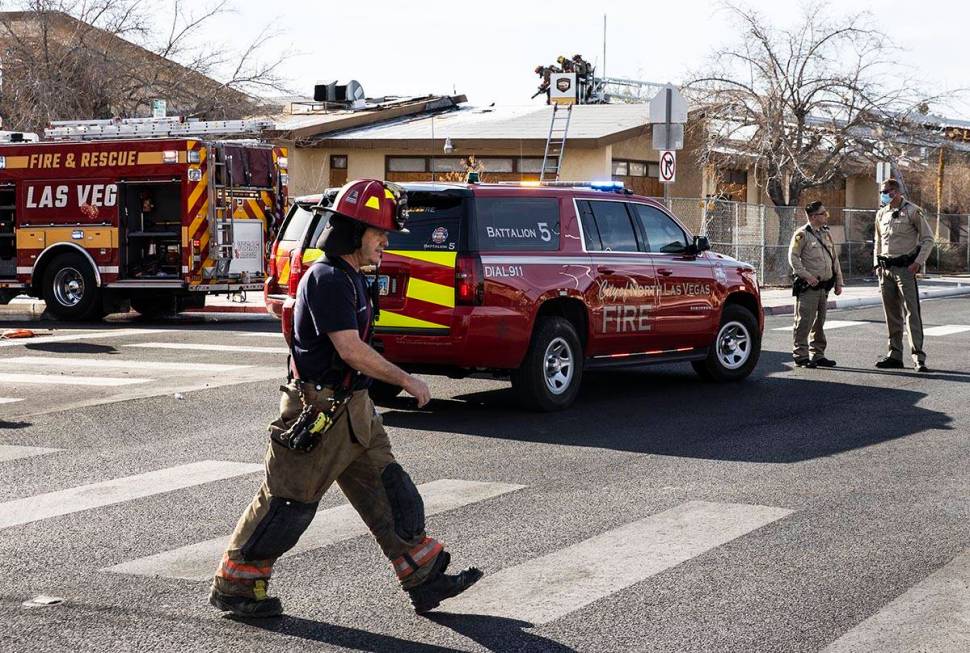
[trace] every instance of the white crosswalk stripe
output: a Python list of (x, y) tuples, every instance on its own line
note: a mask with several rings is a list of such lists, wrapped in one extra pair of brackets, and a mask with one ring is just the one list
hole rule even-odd
[[(228, 535), (109, 567), (102, 571), (193, 580), (204, 580), (211, 577), (228, 543)], [(417, 486), (424, 501), (426, 515), (445, 512), (521, 489), (526, 486), (502, 483), (443, 479)], [(369, 532), (351, 505), (346, 504), (318, 512), (310, 526), (293, 549), (286, 553), (285, 557), (331, 545)]]
[(241, 369), (251, 366), (239, 364), (215, 364), (192, 362), (173, 362), (134, 360), (125, 360), (107, 356), (98, 358), (79, 358), (48, 356), (21, 356), (23, 357), (0, 358), (0, 365), (39, 366), (74, 368), (134, 369), (188, 372), (217, 372)]
[(7, 347), (32, 345), (81, 340), (148, 335), (167, 332), (163, 329), (116, 329), (107, 331), (73, 333), (64, 335), (48, 336), (10, 340), (0, 340), (0, 347)]
[(142, 384), (153, 381), (153, 379), (133, 377), (123, 378), (78, 376), (58, 374), (36, 374), (0, 373), (0, 383), (29, 384), (62, 385), (113, 387)]
[(964, 325), (945, 325), (941, 326), (930, 327), (924, 328), (924, 335), (929, 336), (943, 336), (956, 334), (970, 331), (970, 326)]
[(0, 404), (8, 404), (23, 401), (23, 398), (12, 398), (0, 397)]
[(12, 445), (0, 445), (0, 462), (9, 461), (14, 460), (57, 452), (63, 450), (59, 449)]
[[(834, 329), (844, 328), (868, 324), (871, 322), (862, 321), (840, 320), (826, 320), (824, 328), (827, 331)], [(782, 327), (778, 327), (771, 329), (774, 331), (793, 331), (793, 325), (789, 325)]]
[(202, 461), (131, 476), (80, 486), (21, 499), (0, 503), (0, 529), (90, 509), (102, 507), (251, 473), (262, 471), (263, 465), (246, 463), (219, 461)]
[(881, 653), (886, 651), (901, 652), (970, 651), (970, 549), (957, 556), (954, 560), (910, 589), (874, 615), (849, 631), (824, 650), (824, 653)]
[(579, 543), (485, 577), (473, 589), (448, 601), (448, 612), (498, 616), (538, 624), (547, 623), (652, 576), (792, 513), (789, 509), (751, 505), (714, 503), (694, 501), (617, 528)]
[(211, 344), (189, 343), (154, 342), (144, 343), (128, 344), (129, 347), (181, 350), (189, 350), (219, 352), (254, 353), (275, 353), (284, 354), (288, 353), (288, 349), (279, 347), (243, 346)]

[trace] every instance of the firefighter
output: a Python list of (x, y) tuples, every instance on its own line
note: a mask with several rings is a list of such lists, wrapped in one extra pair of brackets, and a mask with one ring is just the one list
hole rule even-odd
[(562, 72), (560, 68), (556, 66), (546, 66), (540, 65), (535, 68), (534, 72), (541, 77), (541, 82), (537, 89), (536, 93), (532, 97), (532, 99), (543, 93), (548, 93), (551, 83), (551, 74)]
[(245, 617), (268, 617), (282, 614), (281, 601), (265, 593), (275, 560), (294, 546), (310, 524), (324, 493), (335, 481), (373, 534), (419, 614), (433, 609), (443, 600), (463, 592), (483, 575), (474, 566), (457, 574), (446, 574), (451, 557), (440, 542), (426, 535), (423, 501), (407, 472), (395, 461), (388, 436), (367, 391), (371, 377), (401, 387), (423, 406), (431, 399), (427, 384), (390, 363), (368, 345), (376, 309), (360, 267), (379, 264), (389, 231), (405, 231), (406, 199), (399, 187), (374, 180), (356, 180), (344, 186), (328, 210), (329, 224), (320, 240), (325, 257), (314, 263), (300, 281), (295, 308), (289, 383), (281, 388), (280, 417), (270, 424), (271, 441), (265, 458), (266, 474), (264, 482), (238, 523), (214, 578), (209, 602), (221, 610)]

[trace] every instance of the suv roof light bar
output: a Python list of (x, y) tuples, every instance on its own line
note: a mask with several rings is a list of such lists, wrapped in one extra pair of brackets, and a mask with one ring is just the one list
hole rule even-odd
[(626, 194), (632, 194), (631, 190), (625, 188), (624, 182), (608, 180), (606, 181), (515, 181), (496, 182), (497, 185), (529, 187), (572, 188), (581, 188)]

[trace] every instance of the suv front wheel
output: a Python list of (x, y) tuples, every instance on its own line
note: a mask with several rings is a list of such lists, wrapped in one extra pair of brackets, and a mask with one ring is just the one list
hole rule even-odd
[(757, 364), (760, 354), (761, 340), (756, 318), (750, 311), (741, 306), (732, 304), (724, 307), (720, 324), (717, 334), (706, 359), (692, 363), (694, 368), (702, 377), (716, 381), (738, 381), (748, 376)]
[(575, 327), (566, 319), (559, 317), (545, 317), (538, 322), (528, 351), (520, 368), (512, 373), (512, 385), (521, 403), (528, 409), (550, 412), (565, 409), (574, 402), (581, 383), (583, 362), (582, 349)]

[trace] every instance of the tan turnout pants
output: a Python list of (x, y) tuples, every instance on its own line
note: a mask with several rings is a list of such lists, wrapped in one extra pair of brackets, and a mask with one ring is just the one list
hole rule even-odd
[(926, 357), (923, 347), (923, 328), (920, 309), (919, 295), (916, 276), (906, 268), (894, 266), (888, 269), (880, 268), (879, 279), (882, 300), (888, 331), (888, 356), (902, 362), (903, 358), (903, 340), (904, 322), (908, 333), (912, 360), (917, 364), (925, 364)]
[[(381, 475), (383, 470), (395, 461), (387, 434), (366, 389), (354, 393), (332, 427), (323, 434), (321, 442), (310, 452), (292, 451), (271, 441), (265, 459), (266, 476), (257, 494), (239, 520), (214, 580), (215, 589), (231, 595), (252, 596), (255, 580), (269, 580), (276, 559), (295, 545), (314, 517), (318, 502), (335, 481), (376, 539), (386, 557), (392, 561), (405, 589), (421, 583), (427, 576), (441, 545), (422, 533), (409, 540), (402, 539), (395, 530), (394, 516)], [(303, 409), (297, 380), (285, 386), (281, 386), (280, 417), (270, 424), (270, 429), (285, 430)], [(307, 401), (321, 408), (328, 406), (332, 396), (330, 389), (302, 384)], [(417, 569), (408, 568), (404, 577), (397, 565), (402, 556), (420, 563)]]
[(793, 356), (796, 360), (808, 358), (816, 359), (823, 358), (827, 342), (824, 330), (827, 308), (828, 291), (821, 288), (810, 288), (796, 297), (795, 308), (793, 344)]

